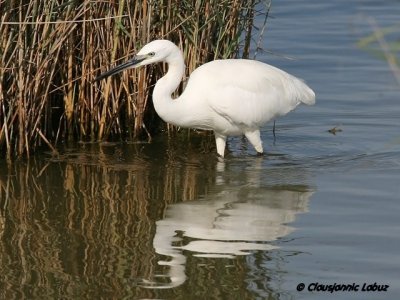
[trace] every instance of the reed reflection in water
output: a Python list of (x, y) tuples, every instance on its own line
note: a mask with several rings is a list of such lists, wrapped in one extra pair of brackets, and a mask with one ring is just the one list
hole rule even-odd
[[(38, 158), (25, 162), (21, 161), (10, 166), (0, 165), (0, 279), (1, 285), (0, 298), (14, 298), (79, 297), (83, 295), (90, 298), (103, 297), (163, 297), (172, 295), (176, 298), (188, 296), (191, 289), (171, 289), (170, 294), (160, 294), (159, 289), (189, 285), (202, 285), (204, 289), (215, 280), (203, 281), (203, 277), (196, 278), (196, 264), (187, 264), (186, 259), (233, 259), (258, 250), (267, 251), (278, 246), (270, 242), (291, 233), (292, 228), (287, 224), (294, 220), (297, 213), (306, 211), (311, 191), (307, 185), (288, 185), (265, 183), (264, 179), (275, 173), (272, 169), (265, 174), (260, 165), (265, 161), (251, 158), (247, 161), (234, 161), (221, 166), (211, 154), (182, 154), (162, 147), (157, 150), (159, 159), (150, 159), (154, 147), (122, 146), (117, 144), (106, 147), (92, 147), (66, 152), (57, 159), (47, 160)], [(210, 272), (209, 276), (233, 276), (235, 286), (242, 285), (248, 268), (245, 260), (238, 260), (235, 275)], [(279, 179), (303, 172), (295, 168), (286, 168), (287, 174), (279, 173)]]

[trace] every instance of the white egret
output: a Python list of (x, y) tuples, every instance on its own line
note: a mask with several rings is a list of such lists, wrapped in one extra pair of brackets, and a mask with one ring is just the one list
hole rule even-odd
[(164, 121), (181, 127), (208, 130), (214, 130), (217, 152), (220, 156), (224, 157), (227, 136), (244, 135), (260, 155), (264, 152), (260, 135), (260, 127), (269, 121), (286, 114), (294, 109), (301, 103), (311, 105), (315, 103), (315, 93), (301, 80), (275, 67), (255, 60), (237, 59), (214, 60), (203, 65), (192, 72), (186, 87), (182, 94), (176, 99), (172, 99), (171, 95), (176, 90), (184, 75), (185, 66), (182, 52), (175, 44), (167, 40), (155, 40), (146, 45), (130, 60), (98, 76), (95, 81), (99, 80), (127, 69), (165, 61), (168, 65), (168, 71), (155, 85), (153, 93), (153, 101), (156, 112)]

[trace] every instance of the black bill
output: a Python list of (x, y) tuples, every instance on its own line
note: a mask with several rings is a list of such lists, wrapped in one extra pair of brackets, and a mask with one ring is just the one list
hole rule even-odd
[(137, 56), (130, 60), (107, 71), (101, 74), (93, 80), (95, 81), (93, 82), (99, 81), (105, 78), (118, 73), (126, 69), (134, 67), (136, 65), (145, 59), (145, 57), (141, 57)]

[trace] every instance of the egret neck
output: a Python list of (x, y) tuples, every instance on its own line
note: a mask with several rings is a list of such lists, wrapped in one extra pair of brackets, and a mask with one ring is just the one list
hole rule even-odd
[(179, 51), (170, 54), (165, 60), (168, 66), (168, 71), (162, 78), (157, 81), (153, 91), (153, 99), (154, 107), (158, 115), (166, 122), (179, 126), (185, 126), (185, 124), (179, 124), (180, 116), (184, 115), (188, 112), (183, 109), (186, 103), (182, 97), (178, 97), (177, 99), (172, 99), (172, 94), (178, 87), (183, 77), (185, 69), (185, 65), (181, 51), (177, 48)]

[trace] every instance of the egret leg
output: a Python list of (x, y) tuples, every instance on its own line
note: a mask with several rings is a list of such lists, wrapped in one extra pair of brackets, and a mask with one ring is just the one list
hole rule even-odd
[(263, 154), (263, 149), (262, 142), (260, 136), (260, 132), (257, 128), (257, 130), (245, 132), (245, 135), (248, 140), (253, 146), (257, 152), (259, 154)]
[(225, 150), (226, 144), (226, 136), (223, 135), (216, 132), (215, 133), (215, 138), (217, 150), (218, 155), (220, 155), (223, 159)]

